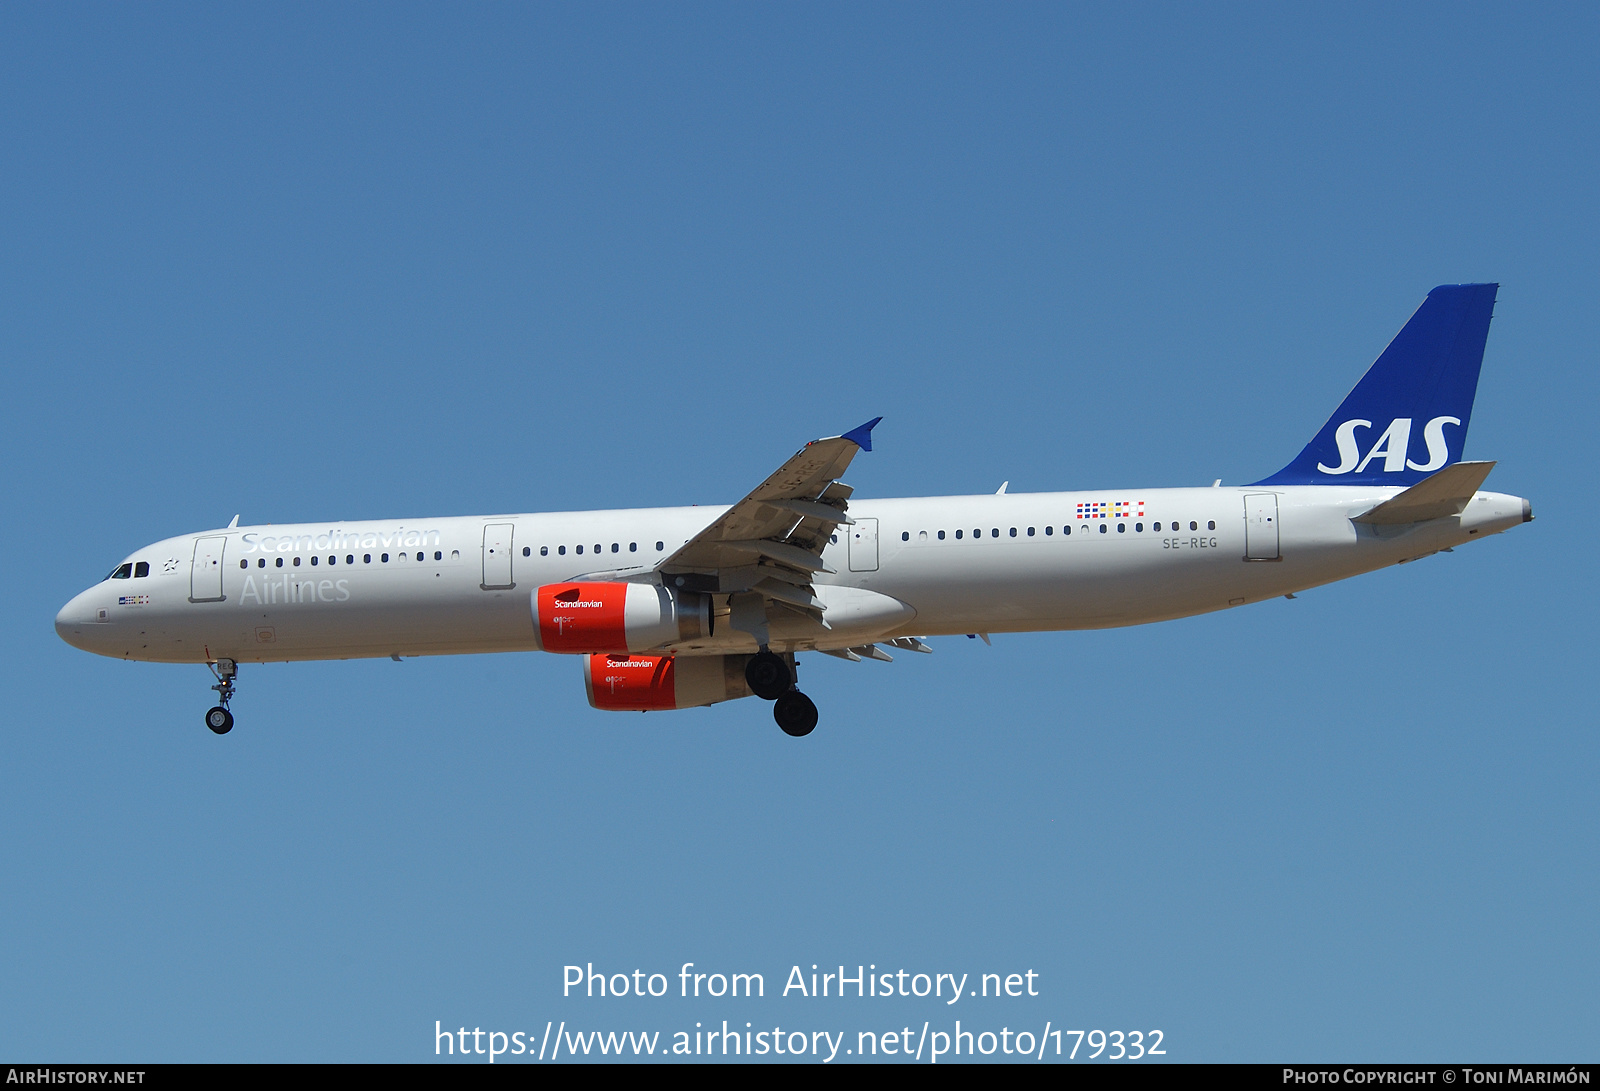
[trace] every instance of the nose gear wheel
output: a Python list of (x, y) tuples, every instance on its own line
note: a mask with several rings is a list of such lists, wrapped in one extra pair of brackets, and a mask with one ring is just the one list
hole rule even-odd
[(237, 662), (231, 659), (220, 659), (215, 662), (206, 664), (218, 681), (211, 688), (219, 694), (219, 704), (209, 709), (205, 716), (205, 724), (210, 730), (219, 735), (228, 733), (234, 725), (234, 718), (228, 707), (234, 695), (237, 675)]

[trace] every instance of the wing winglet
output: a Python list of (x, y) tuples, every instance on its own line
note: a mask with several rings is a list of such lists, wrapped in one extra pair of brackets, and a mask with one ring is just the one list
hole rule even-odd
[(883, 418), (879, 416), (852, 430), (843, 434), (841, 438), (854, 442), (864, 451), (870, 452), (872, 450), (871, 435), (872, 430)]

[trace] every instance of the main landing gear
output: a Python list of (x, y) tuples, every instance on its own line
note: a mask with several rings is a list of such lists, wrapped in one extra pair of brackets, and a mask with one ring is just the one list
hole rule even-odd
[(818, 711), (812, 700), (795, 688), (795, 668), (793, 655), (779, 656), (764, 646), (750, 659), (745, 668), (746, 681), (753, 693), (760, 698), (774, 702), (774, 718), (780, 728), (789, 736), (800, 737), (810, 734), (818, 722)]
[(809, 697), (796, 689), (785, 693), (774, 702), (774, 718), (780, 728), (790, 736), (801, 737), (810, 733), (815, 727), (818, 721), (818, 709)]
[(208, 710), (205, 716), (205, 723), (210, 730), (219, 735), (228, 733), (234, 725), (234, 718), (228, 707), (234, 695), (237, 672), (236, 660), (228, 659), (219, 659), (214, 665), (208, 663), (208, 667), (217, 679), (217, 684), (211, 687), (219, 694), (220, 703)]

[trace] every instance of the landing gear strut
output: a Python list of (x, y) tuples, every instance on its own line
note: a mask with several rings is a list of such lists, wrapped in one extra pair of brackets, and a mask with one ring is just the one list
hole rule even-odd
[(220, 659), (214, 664), (207, 664), (218, 681), (212, 688), (219, 694), (219, 704), (208, 710), (205, 716), (206, 726), (215, 733), (219, 735), (228, 733), (233, 727), (234, 719), (228, 707), (234, 695), (237, 672), (236, 660), (228, 659)]
[(745, 671), (746, 680), (752, 692), (760, 698), (774, 702), (774, 719), (782, 730), (790, 736), (799, 737), (809, 734), (818, 723), (818, 711), (812, 700), (795, 688), (795, 672), (792, 655), (785, 657), (772, 652), (763, 645), (759, 652), (748, 661)]

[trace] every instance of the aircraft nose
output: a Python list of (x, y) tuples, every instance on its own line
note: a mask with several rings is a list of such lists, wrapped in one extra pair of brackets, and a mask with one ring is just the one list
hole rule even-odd
[(93, 623), (93, 611), (85, 602), (86, 593), (81, 593), (63, 606), (56, 616), (55, 629), (62, 640), (74, 647), (87, 650), (85, 637), (87, 629)]

